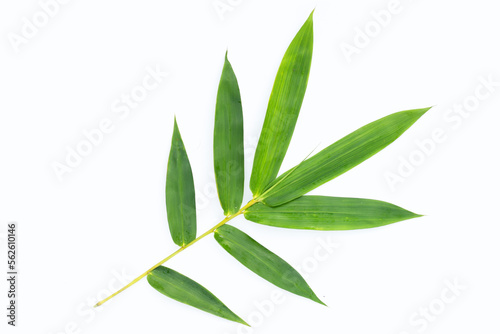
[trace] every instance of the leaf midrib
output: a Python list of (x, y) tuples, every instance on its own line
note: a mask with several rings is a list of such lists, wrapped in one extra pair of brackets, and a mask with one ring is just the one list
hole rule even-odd
[[(257, 254), (251, 250), (243, 247), (239, 245), (233, 240), (235, 239), (228, 238), (226, 234), (226, 240), (232, 241), (233, 245), (234, 245), (243, 250), (246, 251), (252, 255), (259, 260), (259, 262), (263, 264), (266, 268), (270, 268), (272, 272), (274, 272), (277, 276), (281, 276), (281, 272), (274, 267), (269, 264), (269, 265), (259, 257), (257, 257)], [(285, 281), (289, 282), (299, 290), (307, 293), (309, 291), (305, 291), (298, 286), (297, 284), (292, 281), (288, 279)], [(284, 262), (286, 266), (287, 265), (283, 260), (266, 248), (266, 250), (276, 257), (281, 264), (282, 266)], [(294, 270), (293, 267), (290, 266), (291, 269)], [(273, 284), (277, 285), (276, 283), (272, 282)], [(247, 265), (243, 263), (244, 265), (248, 267)], [(250, 267), (249, 269), (253, 271)], [(278, 285), (281, 289), (282, 287)], [(261, 246), (264, 248), (266, 247)]]

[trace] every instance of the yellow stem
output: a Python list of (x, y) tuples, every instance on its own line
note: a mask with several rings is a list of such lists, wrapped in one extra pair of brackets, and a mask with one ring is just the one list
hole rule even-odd
[(253, 205), (258, 202), (253, 199), (243, 206), (239, 211), (232, 215), (227, 216), (223, 220), (213, 227), (189, 243), (181, 247), (171, 254), (162, 260), (142, 274), (133, 280), (128, 284), (119, 290), (112, 294), (106, 298), (98, 302), (94, 307), (98, 307), (128, 288), (136, 283), (146, 276), (152, 271), (175, 256), (201, 239), (212, 233), (217, 229), (232, 219), (243, 213), (247, 209)]

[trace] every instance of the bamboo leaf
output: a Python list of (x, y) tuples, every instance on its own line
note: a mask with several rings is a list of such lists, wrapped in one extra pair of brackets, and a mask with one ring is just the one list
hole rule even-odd
[(214, 165), (217, 188), (220, 202), (226, 216), (237, 212), (241, 206), (244, 190), (244, 158), (243, 135), (243, 119), (240, 93), (237, 80), (231, 65), (227, 58), (227, 52), (218, 90), (215, 116), (214, 139)]
[(168, 162), (166, 184), (166, 198), (167, 216), (171, 235), (173, 240), (177, 245), (184, 246), (192, 241), (196, 238), (196, 215), (195, 192), (192, 172), (188, 157), (178, 128), (176, 120), (174, 120), (174, 128), (170, 153)]
[(223, 318), (243, 324), (248, 326), (248, 324), (234, 313), (215, 296), (210, 291), (191, 279), (167, 267), (161, 266), (155, 269), (148, 274), (147, 279), (151, 286), (161, 293), (175, 300)]
[(310, 299), (324, 305), (324, 304), (314, 293), (307, 283), (297, 271), (285, 261), (240, 230), (232, 226), (227, 225), (223, 225), (216, 230), (214, 236), (218, 243), (230, 254), (241, 263), (255, 273), (273, 284), (283, 289), (293, 293)]
[(260, 199), (269, 206), (278, 206), (301, 196), (351, 169), (372, 156), (394, 141), (425, 113), (429, 108), (423, 108), (398, 112), (382, 118), (366, 125), (339, 140), (285, 173), (270, 184), (264, 194)]
[(413, 218), (421, 217), (421, 215), (415, 214), (400, 207), (386, 202), (368, 199), (335, 197), (317, 196), (304, 196), (277, 207), (271, 207), (261, 203), (257, 203), (246, 210), (244, 215), (246, 219), (257, 223), (271, 226), (296, 229), (319, 230), (351, 230), (378, 227)]
[(313, 12), (309, 17), (290, 44), (283, 58), (275, 79), (266, 114), (255, 155), (250, 183), (250, 187), (255, 197), (259, 196), (270, 182), (276, 178), (289, 145), (297, 120), (307, 86), (313, 50)]

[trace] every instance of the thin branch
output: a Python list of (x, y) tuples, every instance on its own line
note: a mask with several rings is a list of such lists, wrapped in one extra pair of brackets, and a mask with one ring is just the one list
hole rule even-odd
[(107, 301), (133, 285), (145, 277), (152, 271), (172, 258), (184, 250), (203, 238), (212, 233), (218, 228), (237, 216), (245, 212), (245, 210), (253, 205), (258, 202), (253, 199), (250, 201), (237, 212), (235, 214), (227, 216), (223, 220), (213, 227), (189, 243), (182, 247), (181, 247), (174, 252), (140, 275), (125, 286), (111, 295), (95, 304), (94, 307), (97, 307), (103, 304)]

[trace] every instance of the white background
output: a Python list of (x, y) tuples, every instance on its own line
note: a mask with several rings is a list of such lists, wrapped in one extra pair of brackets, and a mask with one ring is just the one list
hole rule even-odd
[[(0, 6), (0, 89), (0, 138), (1, 268), (5, 268), (5, 225), (12, 220), (19, 223), (19, 303), (18, 326), (7, 333), (196, 333), (302, 333), (313, 330), (323, 333), (361, 334), (444, 333), (499, 333), (500, 289), (498, 226), (498, 160), (500, 89), (500, 60), (498, 7), (494, 1), (402, 0), (386, 26), (378, 30), (371, 12), (389, 8), (389, 1), (305, 1), (221, 0), (233, 10), (218, 14), (212, 0), (200, 1), (76, 1), (69, 1), (15, 51), (10, 39), (42, 10), (38, 1), (3, 1)], [(278, 229), (246, 222), (241, 217), (233, 223), (304, 272), (313, 289), (329, 308), (285, 292), (279, 303), (262, 312), (255, 304), (269, 299), (277, 289), (236, 262), (209, 237), (171, 261), (169, 265), (206, 286), (240, 316), (255, 325), (251, 330), (163, 297), (143, 281), (98, 309), (88, 307), (119, 285), (114, 277), (123, 271), (129, 280), (176, 249), (169, 235), (164, 202), (164, 179), (175, 113), (191, 161), (198, 199), (198, 229), (201, 233), (223, 218), (215, 191), (212, 158), (212, 133), (216, 92), (226, 48), (240, 84), (245, 118), (246, 174), (248, 180), (254, 152), (275, 75), (285, 49), (314, 7), (314, 54), (308, 88), (299, 120), (282, 171), (302, 160), (313, 148), (322, 148), (359, 127), (395, 111), (436, 105), (389, 148), (342, 176), (315, 190), (315, 194), (372, 198), (388, 201), (427, 216), (377, 229), (341, 232), (321, 232)], [(54, 162), (64, 163), (69, 150), (85, 140), (83, 132), (97, 128), (103, 119), (111, 119), (114, 127), (82, 162), (59, 180), (54, 171)], [(157, 67), (170, 74), (124, 119), (112, 111), (115, 101), (141, 84), (149, 68)], [(372, 31), (368, 43), (348, 60), (341, 50), (342, 43), (353, 45), (357, 34), (368, 26)], [(419, 162), (394, 188), (386, 180), (387, 173), (398, 173), (402, 159)], [(436, 129), (442, 129), (446, 138), (424, 157), (416, 143), (428, 140)], [(443, 303), (441, 294), (447, 291), (447, 280), (464, 286), (452, 302)], [(313, 258), (321, 240), (337, 243), (334, 252), (325, 258)], [(452, 107), (469, 103), (469, 116), (459, 120)], [(1, 309), (7, 304), (5, 279), (0, 285)], [(488, 77), (498, 84), (489, 92), (480, 82)], [(481, 100), (474, 97), (476, 89), (489, 95)], [(2, 310), (2, 334), (8, 326)], [(432, 307), (428, 320), (419, 314)]]

